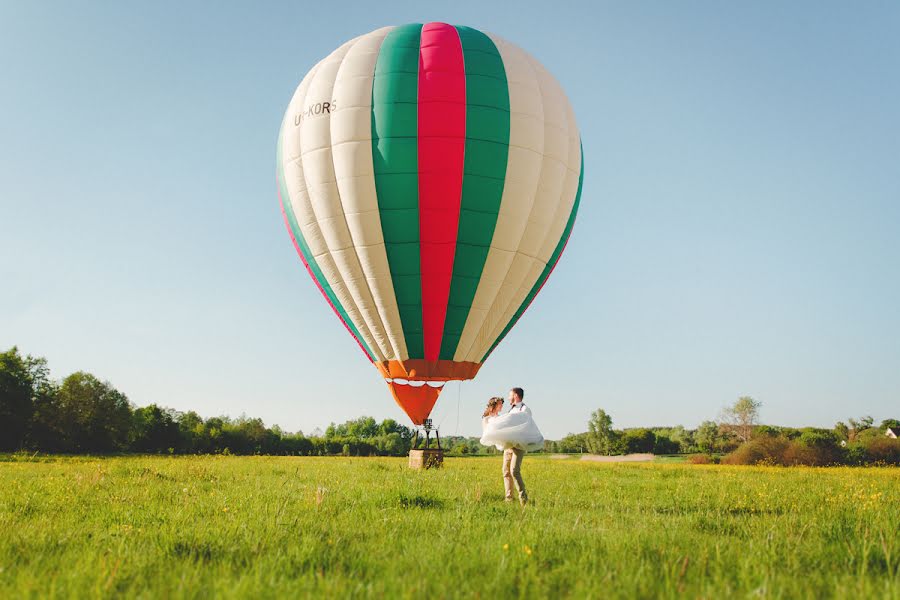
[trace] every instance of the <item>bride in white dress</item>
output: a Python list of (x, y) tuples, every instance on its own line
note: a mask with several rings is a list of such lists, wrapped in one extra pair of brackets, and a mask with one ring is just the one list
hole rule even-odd
[(486, 446), (494, 446), (499, 450), (505, 450), (509, 448), (517, 448), (521, 450), (530, 451), (538, 450), (543, 448), (544, 438), (533, 420), (530, 409), (523, 406), (523, 410), (510, 412), (503, 415), (499, 414), (505, 400), (499, 397), (495, 397), (490, 399), (483, 414), (482, 423), (483, 433), (480, 443)]

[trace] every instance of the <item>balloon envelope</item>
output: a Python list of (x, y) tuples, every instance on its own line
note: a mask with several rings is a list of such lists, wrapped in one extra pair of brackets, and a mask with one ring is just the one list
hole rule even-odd
[(313, 67), (300, 83), (285, 114), (277, 144), (277, 178), (283, 213), (294, 244), (313, 280), (369, 360), (378, 368), (398, 403), (417, 425), (429, 415), (441, 388), (405, 383), (471, 379), (538, 293), (561, 255), (577, 214), (583, 176), (582, 145), (572, 109), (556, 80), (531, 56), (497, 36), (466, 27), (430, 22), (383, 28), (350, 40)]

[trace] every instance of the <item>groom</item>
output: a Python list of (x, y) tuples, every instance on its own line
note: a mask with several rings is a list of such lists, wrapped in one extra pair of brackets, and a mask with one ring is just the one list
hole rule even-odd
[[(521, 464), (525, 454), (525, 450), (518, 448), (506, 448), (503, 455), (503, 474), (505, 490), (505, 500), (510, 503), (513, 499), (512, 491), (514, 484), (518, 494), (520, 503), (524, 506), (528, 500), (526, 489), (521, 474)], [(524, 412), (531, 414), (530, 409), (523, 403), (524, 393), (523, 388), (515, 387), (510, 390), (508, 397), (510, 404), (509, 413)]]

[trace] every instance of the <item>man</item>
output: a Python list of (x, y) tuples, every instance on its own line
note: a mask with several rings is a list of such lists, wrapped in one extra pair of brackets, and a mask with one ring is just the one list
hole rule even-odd
[[(503, 461), (503, 474), (505, 490), (505, 500), (510, 503), (513, 499), (512, 491), (514, 485), (518, 493), (520, 503), (524, 506), (527, 502), (528, 498), (521, 472), (521, 464), (525, 454), (525, 450), (517, 447), (512, 447), (504, 450)], [(510, 390), (508, 397), (511, 406), (508, 413), (524, 412), (530, 415), (532, 411), (523, 403), (524, 393), (523, 388), (515, 387)]]

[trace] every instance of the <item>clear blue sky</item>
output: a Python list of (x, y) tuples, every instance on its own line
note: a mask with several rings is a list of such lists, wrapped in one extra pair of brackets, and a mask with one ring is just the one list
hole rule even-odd
[(433, 415), (445, 433), (475, 433), (486, 397), (520, 384), (548, 438), (583, 429), (592, 409), (604, 407), (618, 426), (697, 424), (742, 394), (763, 401), (763, 420), (775, 424), (828, 426), (849, 416), (900, 417), (900, 5), (893, 2), (591, 2), (577, 3), (407, 2), (168, 3), (0, 2), (0, 345), (47, 357), (56, 377), (82, 368), (109, 380), (140, 406), (153, 402), (199, 413), (262, 416), (266, 422), (304, 431), (364, 414), (406, 421), (372, 367), (326, 305), (297, 258), (279, 213), (274, 180), (274, 153), (278, 124), (295, 87), (309, 67), (344, 41), (384, 25), (440, 20), (490, 30), (528, 49), (555, 74), (571, 98), (583, 137), (586, 173), (581, 211), (568, 249), (546, 288), (472, 383), (450, 384)]

